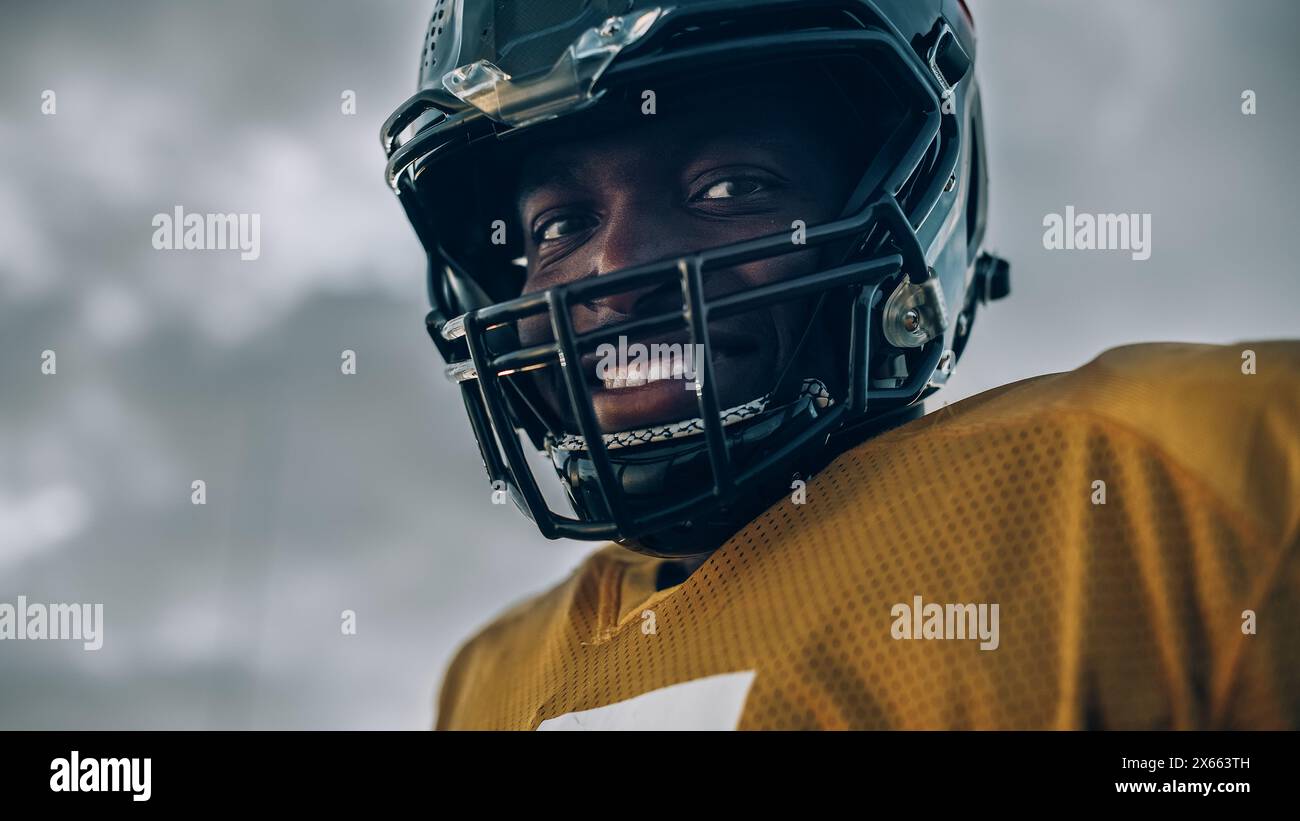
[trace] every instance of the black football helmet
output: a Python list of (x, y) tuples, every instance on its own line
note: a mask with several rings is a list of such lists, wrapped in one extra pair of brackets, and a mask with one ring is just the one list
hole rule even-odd
[[(382, 126), (387, 182), (397, 194), (428, 254), (429, 332), (462, 396), (489, 477), (550, 538), (616, 540), (636, 550), (661, 556), (697, 555), (712, 550), (772, 502), (848, 447), (920, 413), (920, 401), (947, 381), (969, 337), (977, 305), (1008, 292), (1008, 264), (981, 251), (986, 219), (987, 185), (973, 23), (963, 0), (436, 0), (422, 55), (418, 90)], [(648, 87), (706, 85), (718, 74), (748, 66), (786, 66), (801, 82), (829, 84), (846, 108), (870, 108), (883, 133), (861, 139), (862, 174), (837, 219), (807, 227), (799, 243), (790, 231), (673, 257), (523, 295), (522, 241), (491, 236), (510, 187), (511, 156), (526, 151), (531, 139), (559, 139), (629, 116)], [(704, 353), (693, 389), (697, 413), (674, 423), (630, 431), (601, 431), (592, 407), (592, 386), (578, 364), (598, 346), (622, 335), (685, 330)], [(825, 323), (840, 347), (835, 374), (774, 373), (771, 390), (738, 407), (721, 407), (713, 377), (709, 321), (795, 300), (814, 303), (810, 323)], [(681, 287), (679, 307), (584, 333), (575, 332), (570, 306), (669, 282)], [(744, 292), (706, 298), (704, 284), (711, 271), (808, 248), (821, 249), (818, 269)], [(558, 415), (531, 386), (540, 370), (561, 385), (571, 407)], [(521, 344), (517, 323), (540, 315), (553, 333), (545, 344)], [(563, 496), (543, 490), (557, 475)]]

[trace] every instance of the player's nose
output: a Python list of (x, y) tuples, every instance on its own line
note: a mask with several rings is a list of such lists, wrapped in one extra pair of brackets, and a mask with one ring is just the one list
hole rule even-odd
[[(674, 230), (663, 218), (663, 208), (647, 208), (644, 204), (630, 203), (609, 215), (599, 235), (591, 262), (591, 276), (604, 276), (627, 270), (648, 263), (668, 259), (690, 252), (681, 240), (682, 232)], [(670, 301), (666, 298), (681, 291), (674, 281), (662, 284), (624, 290), (596, 300), (601, 306), (624, 316), (636, 315)]]

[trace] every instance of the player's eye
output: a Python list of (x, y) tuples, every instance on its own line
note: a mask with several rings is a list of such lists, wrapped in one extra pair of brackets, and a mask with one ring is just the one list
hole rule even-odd
[(557, 240), (583, 232), (595, 226), (596, 220), (592, 215), (560, 215), (542, 222), (535, 227), (533, 234), (534, 241), (539, 244), (544, 242)]
[(755, 193), (763, 189), (763, 184), (758, 180), (751, 178), (729, 178), (712, 183), (695, 195), (692, 199), (699, 200), (718, 200), (735, 198)]

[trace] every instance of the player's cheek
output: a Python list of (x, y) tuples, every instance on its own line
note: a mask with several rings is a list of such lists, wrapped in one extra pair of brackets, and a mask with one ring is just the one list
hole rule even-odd
[[(815, 248), (787, 253), (778, 257), (769, 257), (734, 268), (721, 277), (716, 296), (710, 292), (710, 297), (715, 298), (744, 291), (751, 291), (770, 285), (814, 272), (817, 268), (818, 255)], [(807, 304), (807, 300), (792, 300), (776, 303), (769, 308), (760, 309), (751, 313), (769, 317), (769, 321), (775, 316), (794, 310), (798, 312), (799, 306)], [(713, 290), (706, 286), (706, 291)]]
[(523, 346), (542, 344), (550, 341), (551, 333), (549, 319), (545, 314), (527, 316), (517, 321), (517, 326), (520, 342)]

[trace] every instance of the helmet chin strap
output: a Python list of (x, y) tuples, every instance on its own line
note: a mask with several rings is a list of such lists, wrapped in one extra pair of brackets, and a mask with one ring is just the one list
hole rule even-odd
[[(800, 374), (795, 369), (795, 364), (799, 361), (813, 334), (814, 329), (819, 328), (819, 321), (829, 294), (825, 291), (821, 291), (809, 314), (806, 324), (797, 342), (789, 354), (770, 394), (772, 404), (782, 404), (793, 399), (802, 385), (804, 378), (818, 376), (813, 374)], [(828, 248), (830, 258), (839, 260), (837, 264), (844, 264), (852, 255), (853, 248), (860, 240), (855, 236), (839, 240), (838, 252), (835, 245)], [(855, 194), (843, 213), (848, 213), (859, 205), (857, 201), (859, 195)]]
[(785, 364), (769, 394), (769, 406), (778, 406), (794, 399), (803, 382), (804, 376), (795, 370), (795, 365), (812, 336), (813, 329), (818, 326), (818, 318), (826, 301), (827, 293), (823, 291), (819, 295), (801, 335), (798, 341), (788, 356)]

